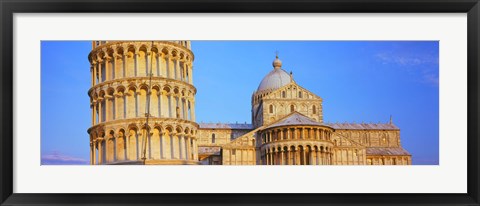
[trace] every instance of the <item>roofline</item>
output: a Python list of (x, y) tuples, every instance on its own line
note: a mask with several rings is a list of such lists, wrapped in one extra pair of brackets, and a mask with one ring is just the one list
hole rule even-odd
[(339, 129), (335, 129), (338, 130), (351, 130), (366, 131), (370, 131), (374, 130), (379, 131), (400, 131), (400, 129), (354, 129), (356, 128), (350, 129), (346, 129), (343, 128)]
[(199, 127), (198, 130), (207, 130), (211, 129), (220, 130), (251, 130), (255, 129), (253, 127), (251, 128), (222, 128), (206, 127)]
[(270, 90), (263, 90), (263, 91), (259, 93), (258, 94), (256, 90), (254, 94), (251, 95), (255, 95), (262, 94), (270, 92), (272, 93), (282, 89), (285, 87), (290, 86), (288, 85), (294, 84), (300, 88), (309, 92), (317, 98), (323, 101), (323, 98), (322, 98), (316, 94), (305, 88), (301, 86), (297, 83), (295, 81), (291, 81), (291, 82), (276, 89)]
[[(271, 127), (271, 125), (275, 124), (291, 116), (296, 113), (309, 119), (313, 121), (312, 119), (307, 116), (306, 116), (302, 114), (297, 111), (294, 111), (287, 115), (282, 118), (278, 119), (278, 120), (273, 122), (268, 125), (264, 125), (264, 129), (268, 129), (280, 127), (283, 127), (290, 126), (288, 125), (275, 126)], [(322, 125), (305, 124), (302, 125), (315, 126), (321, 126), (329, 128), (335, 131), (336, 129), (327, 125), (320, 123), (318, 123)], [(291, 126), (295, 126), (296, 125), (289, 125)]]

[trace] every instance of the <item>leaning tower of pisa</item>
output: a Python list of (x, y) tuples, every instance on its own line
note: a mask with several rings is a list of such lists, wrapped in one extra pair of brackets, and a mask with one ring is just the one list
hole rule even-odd
[(91, 87), (88, 92), (90, 98), (91, 118), (91, 126), (88, 130), (90, 141), (91, 164), (95, 165), (114, 164), (198, 164), (198, 158), (196, 135), (198, 126), (195, 122), (195, 99), (196, 89), (193, 84), (193, 55), (189, 41), (93, 41), (91, 51), (88, 57), (90, 63), (91, 77)]

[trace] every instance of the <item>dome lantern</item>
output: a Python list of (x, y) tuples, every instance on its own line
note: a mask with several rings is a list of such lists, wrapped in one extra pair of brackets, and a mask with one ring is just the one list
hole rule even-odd
[(274, 68), (274, 69), (263, 78), (256, 92), (271, 91), (279, 88), (291, 82), (291, 78), (289, 74), (284, 70), (282, 68), (282, 63), (277, 54), (275, 59), (272, 64)]
[(282, 63), (282, 61), (278, 58), (278, 54), (277, 53), (276, 58), (273, 62), (272, 64), (275, 70), (276, 69), (281, 69)]

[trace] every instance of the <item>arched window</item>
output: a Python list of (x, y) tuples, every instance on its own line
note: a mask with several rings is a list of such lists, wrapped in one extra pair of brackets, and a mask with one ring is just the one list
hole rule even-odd
[(101, 114), (102, 112), (101, 118), (101, 122), (105, 122), (106, 120), (106, 107), (105, 100), (101, 101)]
[(302, 98), (302, 92), (300, 90), (298, 94), (299, 98)]
[(166, 77), (170, 77), (171, 78), (169, 62), (170, 62), (169, 58), (167, 58), (169, 57), (165, 58), (165, 65)]
[(215, 143), (216, 139), (215, 141), (215, 134), (212, 134), (212, 143)]
[(105, 164), (106, 160), (106, 141), (102, 141), (101, 144), (102, 152), (101, 159), (101, 163), (104, 164)]
[[(188, 120), (191, 120), (191, 108), (190, 101), (188, 101)], [(160, 112), (160, 109), (159, 110)]]
[(160, 69), (160, 65), (159, 60), (160, 59), (157, 51), (155, 55), (154, 54), (155, 60), (155, 62), (156, 66), (155, 64), (156, 71), (156, 75), (159, 76), (161, 75)]
[(273, 105), (270, 105), (269, 108), (269, 113), (273, 113)]
[(295, 111), (295, 107), (296, 106), (292, 105), (290, 107), (291, 112), (294, 112)]
[(282, 91), (282, 98), (286, 98), (286, 92), (284, 91)]
[(104, 60), (101, 64), (101, 80), (102, 82), (106, 81), (106, 63)]
[(113, 106), (111, 106), (113, 109), (112, 115), (111, 119), (114, 120), (116, 119), (116, 108), (115, 110), (116, 106), (115, 104), (116, 100), (115, 102), (112, 98), (112, 100), (109, 100), (111, 105)]
[(314, 104), (312, 107), (312, 113), (315, 114), (316, 114), (316, 106)]
[(180, 80), (185, 81), (184, 65), (184, 62), (183, 61), (179, 61), (179, 67), (180, 65), (179, 71), (180, 69), (179, 73), (180, 71)]
[(99, 108), (97, 105), (95, 110), (96, 112), (95, 119), (95, 123), (98, 124), (99, 122), (99, 109), (97, 108)]
[(185, 68), (186, 76), (186, 80), (184, 81), (189, 82), (190, 78), (189, 79), (189, 74), (188, 70), (189, 72), (188, 65), (185, 65), (186, 69)]
[(173, 73), (174, 79), (179, 79), (179, 77), (177, 75), (177, 61), (179, 60), (175, 59), (173, 61), (173, 69), (174, 75)]

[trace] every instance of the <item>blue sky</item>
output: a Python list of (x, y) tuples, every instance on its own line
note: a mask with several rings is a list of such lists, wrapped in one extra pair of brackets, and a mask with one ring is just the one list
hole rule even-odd
[[(329, 122), (388, 122), (391, 114), (395, 125), (400, 126), (402, 144), (413, 156), (413, 164), (439, 164), (439, 43), (435, 41), (292, 41), (192, 41), (192, 49), (195, 55), (193, 80), (197, 89), (196, 102), (196, 114), (197, 122), (251, 122), (251, 96), (264, 76), (272, 69), (272, 64), (277, 50), (285, 71), (292, 71), (295, 80), (298, 84), (323, 98), (324, 121)], [(42, 164), (88, 164), (89, 156), (89, 142), (87, 130), (91, 125), (91, 114), (87, 92), (90, 87), (90, 68), (87, 56), (91, 49), (91, 43), (87, 41), (43, 41), (41, 47), (41, 147)]]

